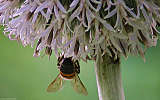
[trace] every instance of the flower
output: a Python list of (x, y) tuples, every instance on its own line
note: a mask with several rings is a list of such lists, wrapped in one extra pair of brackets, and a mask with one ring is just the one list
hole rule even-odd
[(0, 0), (0, 24), (5, 24), (6, 23), (7, 24), (8, 23), (10, 18), (12, 19), (13, 18), (12, 14), (13, 15), (15, 11), (18, 7), (20, 5), (21, 5), (22, 2), (24, 2), (24, 0)]
[(103, 55), (106, 53), (116, 59), (118, 55), (122, 55), (127, 58), (129, 54), (142, 56), (144, 59), (144, 49), (149, 47), (156, 46), (159, 32), (156, 27), (160, 25), (160, 5), (159, 1), (153, 0), (115, 0), (113, 3), (113, 0), (0, 0), (0, 23), (6, 27), (4, 33), (7, 34), (10, 39), (16, 40), (20, 40), (24, 46), (29, 45), (33, 46), (37, 42), (35, 50), (34, 56), (39, 56), (41, 51), (45, 48), (45, 53), (50, 56), (51, 56), (53, 50), (57, 58), (61, 53), (64, 53), (65, 57), (71, 56), (76, 59), (81, 59), (85, 61), (89, 59), (95, 59), (96, 55), (97, 55), (99, 50), (101, 50)]

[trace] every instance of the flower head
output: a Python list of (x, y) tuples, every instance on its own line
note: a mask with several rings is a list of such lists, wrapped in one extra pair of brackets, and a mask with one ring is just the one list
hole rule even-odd
[(35, 50), (34, 56), (39, 56), (41, 51), (45, 48), (45, 53), (50, 56), (53, 50), (56, 56), (58, 57), (60, 53), (64, 53), (65, 57), (71, 56), (76, 59), (81, 59), (85, 61), (88, 59), (95, 59), (96, 55), (100, 50), (102, 55), (106, 53), (116, 59), (117, 56), (121, 54), (127, 58), (128, 54), (136, 55), (140, 54), (144, 59), (144, 51), (142, 45), (146, 48), (156, 46), (159, 31), (156, 29), (160, 22), (160, 5), (159, 1), (153, 0), (103, 0), (0, 0), (0, 20), (1, 24), (5, 25), (5, 33), (8, 33), (9, 38), (12, 39), (20, 40), (24, 46), (29, 44), (33, 46), (36, 40), (37, 44)]

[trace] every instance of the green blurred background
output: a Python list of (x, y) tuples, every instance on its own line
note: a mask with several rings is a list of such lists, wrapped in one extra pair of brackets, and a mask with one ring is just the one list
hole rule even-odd
[[(87, 89), (89, 94), (86, 96), (80, 95), (74, 92), (69, 82), (64, 83), (64, 88), (60, 91), (56, 93), (46, 93), (46, 89), (52, 80), (54, 80), (58, 73), (57, 67), (56, 65), (57, 61), (53, 54), (49, 61), (47, 56), (43, 57), (35, 58), (32, 56), (35, 49), (28, 46), (24, 48), (21, 44), (16, 41), (12, 41), (2, 34), (2, 28), (0, 31), (0, 100), (4, 100), (1, 98), (13, 98), (17, 100), (90, 100), (98, 100), (98, 98), (94, 68), (94, 62), (87, 62), (89, 63), (80, 62), (81, 70), (80, 77)], [(122, 75), (124, 88), (126, 100), (160, 100), (160, 52), (159, 54), (160, 48), (159, 43), (157, 47), (149, 48), (146, 53), (146, 64), (140, 57), (136, 57), (130, 56), (128, 60), (125, 60), (122, 56), (122, 61), (121, 65), (122, 71)]]

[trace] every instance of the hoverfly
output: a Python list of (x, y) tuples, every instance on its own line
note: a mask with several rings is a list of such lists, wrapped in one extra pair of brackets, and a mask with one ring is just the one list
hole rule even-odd
[(50, 84), (47, 89), (47, 92), (56, 92), (61, 89), (63, 85), (65, 80), (70, 80), (73, 87), (76, 92), (81, 94), (82, 93), (84, 95), (88, 95), (88, 93), (85, 87), (80, 79), (78, 75), (80, 72), (80, 66), (78, 60), (74, 61), (73, 59), (72, 61), (72, 57), (64, 58), (64, 54), (63, 56), (58, 58), (58, 62), (57, 65), (60, 72), (54, 81), (51, 83)]

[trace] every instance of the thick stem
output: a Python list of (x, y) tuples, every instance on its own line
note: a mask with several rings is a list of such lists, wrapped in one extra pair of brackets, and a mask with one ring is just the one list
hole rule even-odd
[(106, 53), (102, 58), (100, 54), (98, 55), (97, 56), (95, 64), (95, 68), (97, 83), (98, 90), (99, 100), (125, 100), (124, 93), (122, 85), (121, 73), (120, 66), (120, 59), (118, 58), (115, 60), (112, 59), (114, 58), (109, 57)]

